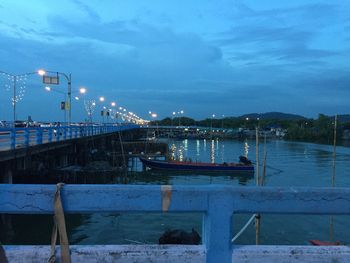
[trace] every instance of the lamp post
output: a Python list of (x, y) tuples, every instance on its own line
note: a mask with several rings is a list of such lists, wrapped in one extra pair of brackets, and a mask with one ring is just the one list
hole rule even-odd
[[(54, 92), (59, 93), (64, 95), (64, 101), (65, 103), (67, 99), (67, 93), (65, 92), (59, 91), (61, 90), (53, 89), (53, 88), (49, 86), (45, 86), (45, 90), (49, 92), (53, 91)], [(81, 87), (80, 89), (79, 87), (79, 91), (72, 91), (71, 94), (74, 94), (78, 92), (82, 95), (86, 95), (84, 94), (88, 91), (87, 90), (85, 87)], [(61, 104), (61, 109), (64, 110), (64, 123), (66, 123), (66, 115), (67, 117), (66, 109), (66, 105), (64, 102), (64, 105)], [(77, 96), (75, 96), (75, 100), (79, 100), (79, 97)]]
[[(157, 118), (157, 113), (149, 111), (149, 115), (152, 116), (150, 117), (154, 119)], [(157, 126), (157, 133), (159, 137), (159, 133), (158, 122), (156, 122)]]
[(20, 79), (27, 77), (25, 76), (31, 75), (38, 74), (42, 76), (43, 72), (40, 70), (39, 70), (35, 72), (24, 73), (15, 75), (2, 71), (0, 71), (0, 73), (7, 75), (13, 82), (13, 96), (12, 100), (13, 108), (13, 127), (15, 127), (16, 115), (16, 107), (17, 99), (21, 99), (17, 97), (16, 89), (17, 83)]
[(211, 140), (213, 136), (213, 128), (212, 121), (213, 123), (213, 118), (215, 118), (215, 114), (212, 114), (211, 119), (210, 125), (211, 131)]
[[(183, 115), (184, 114), (184, 110), (182, 110), (177, 113), (180, 115), (180, 114)], [(179, 126), (181, 126), (181, 116), (179, 116), (179, 120)]]
[[(42, 69), (38, 71), (39, 75), (43, 76), (43, 82), (46, 84), (53, 84), (58, 85), (59, 83), (58, 79), (58, 75), (62, 75), (67, 80), (68, 86), (67, 94), (68, 96), (68, 108), (69, 112), (68, 117), (68, 125), (72, 124), (71, 123), (71, 75), (70, 73), (68, 74), (62, 72), (48, 71)], [(55, 78), (49, 77), (45, 78), (46, 73), (57, 74), (57, 78)]]
[(172, 127), (173, 125), (173, 120), (176, 114), (176, 112), (172, 112), (171, 125)]
[[(64, 97), (64, 101), (66, 101), (66, 96), (68, 95), (64, 92), (54, 89), (50, 88), (52, 87), (46, 86), (45, 89), (46, 91), (51, 92), (56, 92), (62, 94), (63, 94)], [(65, 105), (64, 104), (62, 108), (62, 104), (61, 106), (61, 109), (64, 110), (64, 123), (66, 123), (66, 117), (67, 113), (66, 115)]]
[(111, 107), (113, 107), (109, 109), (110, 112), (111, 122), (114, 122), (111, 120), (115, 119), (115, 107), (117, 106), (116, 102), (112, 101), (110, 104)]

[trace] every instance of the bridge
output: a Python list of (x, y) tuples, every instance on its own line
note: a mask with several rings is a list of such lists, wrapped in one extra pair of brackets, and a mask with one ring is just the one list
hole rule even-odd
[(74, 139), (91, 136), (115, 132), (120, 132), (135, 129), (141, 127), (137, 125), (130, 124), (128, 125), (90, 125), (68, 126), (42, 127), (11, 128), (0, 128), (0, 151), (9, 150), (43, 144), (62, 141), (70, 139)]
[(53, 169), (75, 165), (83, 166), (90, 161), (94, 152), (99, 151), (109, 152), (111, 160), (107, 160), (116, 168), (126, 165), (130, 156), (135, 158), (147, 149), (147, 154), (157, 155), (163, 156), (167, 154), (168, 146), (164, 143), (159, 143), (140, 141), (134, 141), (143, 137), (144, 130), (140, 129), (140, 125), (127, 124), (123, 125), (108, 125), (47, 127), (9, 128), (0, 128), (0, 183), (12, 183), (15, 175), (28, 170), (39, 171), (43, 169)]

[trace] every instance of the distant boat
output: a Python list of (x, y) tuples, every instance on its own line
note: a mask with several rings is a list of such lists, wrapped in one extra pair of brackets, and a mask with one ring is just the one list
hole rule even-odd
[(331, 242), (327, 241), (315, 240), (311, 240), (309, 241), (312, 245), (317, 246), (338, 246), (342, 245), (340, 241)]
[(163, 170), (184, 171), (198, 171), (209, 172), (207, 171), (214, 172), (224, 172), (247, 171), (254, 171), (254, 167), (252, 163), (246, 157), (240, 156), (240, 163), (223, 163), (219, 164), (215, 163), (191, 162), (168, 161), (162, 160), (156, 160), (152, 159), (140, 158), (141, 162), (147, 167), (153, 169)]

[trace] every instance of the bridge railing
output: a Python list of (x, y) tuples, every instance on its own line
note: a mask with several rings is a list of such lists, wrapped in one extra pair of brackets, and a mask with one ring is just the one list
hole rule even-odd
[[(236, 187), (216, 185), (204, 186), (114, 185), (65, 185), (61, 192), (62, 201), (65, 213), (154, 212), (198, 212), (203, 214), (202, 245), (196, 246), (159, 245), (95, 246), (71, 246), (71, 253), (73, 261), (84, 262), (84, 260), (110, 262), (117, 260), (112, 255), (116, 256), (123, 262), (142, 262), (146, 261), (157, 262), (282, 262), (348, 262), (350, 254), (350, 248), (345, 246), (333, 247), (295, 246), (231, 246), (232, 217), (234, 213), (299, 214), (328, 214), (339, 215), (350, 214), (350, 188), (286, 188), (258, 187)], [(17, 214), (52, 214), (55, 185), (0, 185), (0, 213)], [(49, 254), (49, 246), (5, 246), (6, 255), (15, 262), (25, 255), (29, 259), (35, 256), (38, 261), (44, 260)]]
[(138, 128), (140, 126), (128, 124), (130, 125), (96, 125), (68, 126), (42, 127), (11, 128), (0, 128), (0, 151), (5, 150), (14, 149), (20, 147), (28, 147), (34, 145), (39, 145), (39, 144), (55, 142), (71, 139), (107, 133), (132, 129)]

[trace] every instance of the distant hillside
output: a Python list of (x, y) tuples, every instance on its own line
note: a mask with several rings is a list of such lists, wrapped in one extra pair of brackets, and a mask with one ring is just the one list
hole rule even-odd
[(260, 113), (262, 114), (255, 113), (245, 114), (237, 118), (246, 118), (255, 119), (259, 118), (262, 120), (276, 119), (281, 120), (301, 120), (308, 119), (305, 117), (300, 115), (290, 114), (278, 112), (269, 112), (265, 113)]
[(344, 123), (350, 123), (350, 115), (348, 114), (344, 114), (342, 115), (338, 115), (338, 121)]

